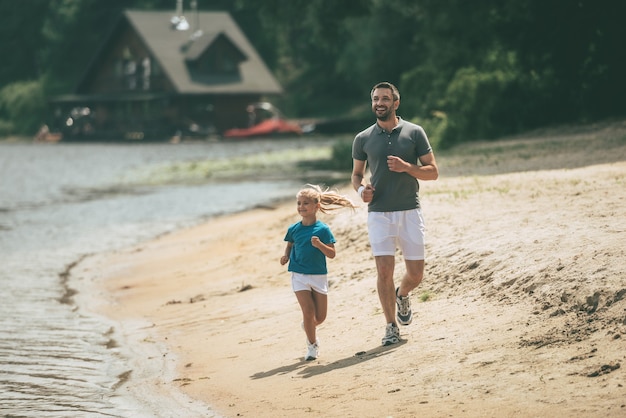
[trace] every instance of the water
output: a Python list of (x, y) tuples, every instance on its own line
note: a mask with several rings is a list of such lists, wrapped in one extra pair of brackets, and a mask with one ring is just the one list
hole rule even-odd
[(253, 181), (223, 184), (216, 183), (158, 186), (127, 186), (119, 180), (126, 174), (142, 167), (169, 162), (226, 157), (302, 146), (302, 139), (229, 143), (149, 144), (69, 144), (0, 143), (0, 287), (2, 294), (0, 309), (0, 415), (8, 417), (94, 417), (191, 416), (170, 400), (138, 400), (119, 392), (131, 360), (120, 351), (109, 347), (111, 323), (77, 308), (67, 293), (64, 273), (76, 262), (88, 255), (122, 248), (173, 230), (192, 225), (218, 214), (238, 211), (293, 195), (300, 183), (292, 181)]

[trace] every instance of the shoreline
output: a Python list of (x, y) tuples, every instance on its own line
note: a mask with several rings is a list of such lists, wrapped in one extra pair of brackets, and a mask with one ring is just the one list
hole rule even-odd
[[(171, 383), (176, 381), (180, 359), (176, 352), (171, 351), (166, 343), (159, 342), (153, 333), (154, 325), (149, 319), (130, 316), (123, 318), (114, 314), (116, 304), (100, 283), (94, 281), (92, 271), (106, 269), (101, 263), (115, 251), (102, 254), (96, 254), (83, 257), (68, 270), (71, 277), (68, 288), (72, 293), (73, 304), (80, 311), (88, 315), (97, 317), (99, 321), (110, 326), (108, 333), (102, 337), (108, 338), (106, 345), (114, 355), (123, 358), (128, 367), (125, 371), (117, 375), (118, 381), (112, 388), (113, 392), (112, 401), (122, 411), (126, 411), (134, 417), (143, 418), (151, 418), (155, 416), (194, 416), (211, 418), (220, 416), (205, 402), (191, 397)], [(172, 233), (159, 234), (157, 240)]]
[[(328, 319), (320, 328), (321, 358), (312, 362), (303, 362), (304, 338), (299, 326), (300, 312), (289, 285), (286, 269), (279, 264), (285, 228), (298, 218), (292, 203), (225, 216), (113, 254), (101, 255), (79, 266), (75, 273), (98, 289), (91, 297), (101, 302), (95, 309), (120, 324), (139, 320), (151, 325), (146, 329), (135, 327), (124, 332), (143, 335), (136, 347), (158, 345), (165, 347), (164, 359), (174, 353), (176, 376), (149, 376), (141, 383), (161, 390), (178, 391), (209, 406), (222, 416), (292, 416), (306, 413), (312, 416), (482, 416), (517, 417), (555, 415), (616, 417), (625, 414), (626, 348), (624, 269), (625, 200), (626, 162), (576, 168), (474, 177), (454, 177), (421, 183), (427, 229), (427, 265), (424, 283), (411, 295), (416, 319), (413, 325), (401, 328), (402, 344), (380, 348), (384, 322), (375, 291), (375, 266), (368, 247), (363, 208), (321, 216), (337, 236), (337, 258), (329, 261), (331, 286)], [(403, 263), (398, 258), (396, 277), (402, 273)], [(339, 190), (350, 196), (350, 189)]]

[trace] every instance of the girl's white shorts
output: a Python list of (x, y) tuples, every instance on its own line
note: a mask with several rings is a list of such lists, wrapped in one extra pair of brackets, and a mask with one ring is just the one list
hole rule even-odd
[(328, 294), (328, 282), (326, 274), (304, 274), (300, 273), (292, 272), (292, 287), (294, 292), (301, 291), (314, 291), (324, 295)]
[(369, 238), (372, 250), (373, 256), (394, 256), (397, 246), (401, 249), (403, 256), (405, 260), (425, 260), (425, 226), (423, 217), (420, 209), (411, 209), (413, 210), (388, 212), (368, 212), (368, 228)]

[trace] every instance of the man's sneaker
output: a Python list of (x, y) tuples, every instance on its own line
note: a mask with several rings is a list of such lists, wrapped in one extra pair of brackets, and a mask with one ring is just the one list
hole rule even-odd
[(305, 361), (309, 361), (317, 359), (319, 355), (319, 340), (316, 340), (316, 342), (312, 344), (307, 342), (307, 353), (305, 357)]
[(399, 287), (396, 290), (396, 298), (397, 310), (396, 315), (398, 323), (402, 325), (409, 325), (412, 321), (412, 313), (410, 300), (409, 296), (402, 297), (398, 295)]
[(382, 339), (382, 346), (386, 346), (399, 343), (400, 339), (399, 329), (396, 324), (392, 323), (388, 323), (386, 327), (385, 335)]

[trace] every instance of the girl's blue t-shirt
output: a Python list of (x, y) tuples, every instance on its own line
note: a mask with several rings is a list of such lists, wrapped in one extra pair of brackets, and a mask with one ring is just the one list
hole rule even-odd
[(306, 226), (300, 221), (289, 226), (284, 240), (293, 243), (291, 250), (288, 271), (304, 274), (327, 274), (326, 256), (318, 249), (311, 244), (311, 238), (316, 235), (325, 245), (334, 244), (336, 241), (329, 227), (318, 219), (313, 225)]

